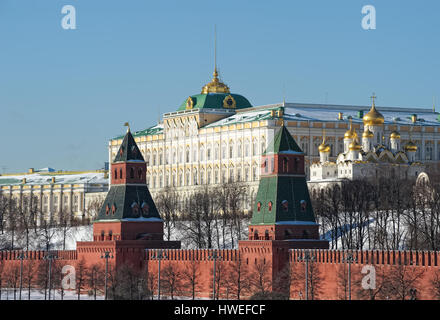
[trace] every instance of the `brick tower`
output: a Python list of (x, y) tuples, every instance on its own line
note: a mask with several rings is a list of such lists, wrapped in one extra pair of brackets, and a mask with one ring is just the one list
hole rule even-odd
[(275, 137), (262, 156), (260, 183), (253, 209), (253, 214), (249, 229), (249, 240), (239, 242), (240, 257), (249, 265), (255, 265), (257, 269), (262, 270), (261, 264), (266, 265), (271, 275), (271, 281), (274, 285), (278, 281), (283, 269), (288, 263), (290, 249), (328, 249), (328, 241), (319, 239), (319, 225), (316, 223), (305, 178), (304, 165), (304, 154), (286, 128), (282, 125)]
[(146, 163), (131, 133), (129, 127), (111, 167), (111, 180), (110, 189), (96, 219), (93, 223), (93, 242), (77, 242), (78, 253), (83, 255), (89, 260), (100, 259), (95, 255), (107, 251), (112, 252), (115, 258), (114, 263), (119, 264), (133, 264), (141, 267), (145, 256), (145, 248), (180, 248), (180, 241), (163, 241), (163, 221), (160, 216), (146, 184)]
[(307, 186), (304, 169), (304, 154), (286, 128), (282, 126), (262, 156), (260, 182), (253, 210), (253, 214), (249, 230), (249, 240), (288, 240), (300, 247), (327, 247), (327, 242), (316, 242), (319, 238), (319, 225), (316, 223)]

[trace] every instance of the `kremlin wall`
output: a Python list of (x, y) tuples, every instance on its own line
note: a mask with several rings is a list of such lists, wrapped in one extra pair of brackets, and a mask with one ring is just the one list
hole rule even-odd
[[(103, 254), (108, 251), (112, 257), (108, 260), (112, 268), (120, 268), (125, 265), (156, 278), (158, 271), (158, 253), (162, 252), (164, 257), (161, 261), (162, 275), (168, 267), (182, 280), (184, 272), (192, 272), (197, 275), (196, 297), (212, 298), (214, 271), (215, 264), (217, 294), (220, 299), (236, 299), (238, 287), (242, 288), (239, 298), (246, 299), (260, 291), (282, 293), (293, 299), (305, 299), (305, 266), (308, 265), (308, 299), (347, 299), (348, 283), (351, 279), (351, 299), (398, 299), (377, 293), (386, 278), (395, 286), (401, 285), (407, 291), (413, 288), (413, 299), (438, 299), (431, 285), (439, 272), (440, 252), (410, 251), (351, 251), (329, 250), (327, 241), (320, 239), (306, 183), (304, 169), (304, 155), (286, 128), (281, 126), (263, 155), (260, 184), (253, 209), (253, 215), (249, 228), (249, 240), (240, 241), (237, 249), (227, 250), (196, 249), (180, 249), (180, 241), (163, 241), (163, 222), (151, 196), (145, 181), (146, 164), (129, 128), (112, 164), (111, 186), (103, 205), (93, 225), (93, 241), (77, 243), (77, 249), (68, 251), (50, 251), (57, 256), (58, 265), (70, 265), (76, 267), (80, 264), (104, 264)], [(21, 251), (0, 251), (0, 271), (19, 270)], [(23, 264), (34, 263), (38, 265), (47, 263), (45, 251), (29, 251)], [(372, 274), (371, 267), (365, 272), (365, 266), (373, 266), (376, 274), (376, 288), (362, 289), (363, 278)], [(192, 296), (191, 287), (189, 283), (181, 285), (179, 296)], [(349, 266), (351, 278), (347, 273)]]

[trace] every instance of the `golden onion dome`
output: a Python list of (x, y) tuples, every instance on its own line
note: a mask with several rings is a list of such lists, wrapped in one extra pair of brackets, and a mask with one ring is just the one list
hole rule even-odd
[(400, 139), (401, 137), (399, 132), (395, 131), (393, 131), (390, 136), (390, 139)]
[(353, 139), (357, 137), (357, 134), (355, 130), (352, 126), (352, 122), (350, 118), (350, 126), (349, 130), (345, 132), (344, 137), (346, 139)]
[(362, 146), (358, 143), (356, 139), (354, 141), (349, 144), (349, 150), (352, 151), (360, 151), (362, 148)]
[(326, 153), (330, 153), (331, 149), (331, 147), (327, 144), (325, 142), (325, 136), (323, 139), (323, 142), (319, 145), (318, 150), (320, 152)]
[(416, 152), (417, 150), (417, 146), (414, 142), (410, 141), (405, 145), (405, 150), (408, 151)]
[(364, 125), (383, 125), (384, 121), (384, 117), (383, 116), (375, 107), (374, 98), (373, 100), (372, 107), (368, 113), (364, 115), (363, 119)]
[(230, 93), (229, 87), (225, 84), (220, 81), (218, 77), (218, 73), (216, 67), (213, 74), (213, 79), (207, 84), (202, 88), (202, 94), (215, 93)]
[(368, 129), (367, 129), (363, 132), (362, 137), (365, 138), (373, 138), (374, 136), (374, 134)]

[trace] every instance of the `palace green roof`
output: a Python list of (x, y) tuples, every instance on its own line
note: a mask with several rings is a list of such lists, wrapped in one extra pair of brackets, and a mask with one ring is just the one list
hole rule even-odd
[[(214, 109), (224, 109), (223, 102), (226, 97), (230, 95), (232, 96), (236, 103), (236, 108), (234, 109), (239, 109), (248, 108), (252, 107), (251, 103), (244, 97), (238, 94), (220, 93), (210, 93), (206, 94), (202, 94), (192, 95), (191, 97), (194, 103), (192, 109), (207, 109), (205, 108)], [(186, 110), (187, 99), (178, 107), (178, 111)]]
[(289, 153), (287, 152), (304, 153), (301, 149), (297, 144), (285, 126), (282, 126), (281, 128), (275, 136), (273, 140), (269, 145), (263, 155), (271, 153)]

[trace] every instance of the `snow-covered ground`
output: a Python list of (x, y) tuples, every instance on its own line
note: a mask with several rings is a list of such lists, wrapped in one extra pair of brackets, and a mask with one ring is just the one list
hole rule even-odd
[[(14, 300), (14, 289), (4, 289), (3, 287), (1, 294), (1, 300)], [(45, 300), (44, 295), (44, 290), (42, 293), (41, 291), (32, 289), (31, 292), (30, 300)], [(78, 300), (78, 296), (77, 296), (76, 292), (72, 291), (65, 291), (63, 300)], [(53, 290), (51, 294), (51, 300), (61, 300), (61, 295), (59, 291)], [(80, 294), (80, 300), (94, 300), (94, 297), (86, 294)], [(28, 290), (23, 288), (22, 293), (22, 300), (28, 300)], [(104, 300), (104, 295), (97, 295), (96, 300)], [(19, 300), (19, 292), (17, 288), (16, 295), (16, 300)], [(48, 299), (48, 291), (47, 293), (46, 300)]]

